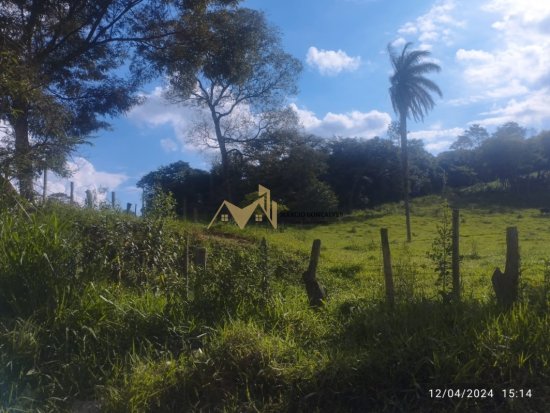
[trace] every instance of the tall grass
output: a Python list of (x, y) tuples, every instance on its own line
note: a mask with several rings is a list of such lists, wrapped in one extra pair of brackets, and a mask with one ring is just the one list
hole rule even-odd
[[(76, 400), (94, 400), (107, 412), (176, 412), (225, 411), (229, 412), (500, 411), (544, 411), (550, 402), (550, 317), (548, 313), (548, 283), (542, 263), (526, 278), (521, 302), (504, 313), (482, 294), (467, 293), (462, 303), (444, 303), (437, 295), (436, 276), (424, 257), (433, 236), (425, 231), (411, 248), (392, 242), (399, 301), (391, 312), (384, 304), (376, 238), (370, 235), (381, 225), (392, 226), (399, 217), (385, 214), (298, 231), (288, 227), (283, 234), (254, 230), (225, 237), (223, 231), (205, 234), (196, 226), (158, 217), (143, 220), (110, 211), (95, 212), (55, 207), (28, 214), (0, 213), (0, 411), (69, 411)], [(315, 236), (324, 239), (318, 278), (328, 288), (329, 300), (323, 309), (310, 310), (300, 276), (306, 267), (309, 243)], [(465, 277), (473, 277), (488, 290), (487, 257), (493, 246), (481, 240), (476, 247), (476, 259), (465, 260)], [(207, 246), (209, 255), (207, 269), (189, 267), (189, 292), (183, 268), (184, 240), (190, 235), (192, 246)], [(493, 398), (432, 398), (429, 389), (466, 387), (493, 389)], [(531, 388), (532, 396), (512, 400), (503, 398), (502, 388)], [(266, 235), (269, 242), (269, 263), (266, 270), (256, 240)], [(465, 220), (477, 226), (482, 218), (471, 214)], [(431, 204), (415, 206), (417, 213), (434, 209)], [(424, 227), (436, 224), (427, 212)], [(531, 250), (524, 248), (525, 262), (530, 263)], [(493, 216), (505, 223), (512, 215)], [(524, 212), (529, 225), (539, 225)], [(263, 282), (267, 274), (269, 289)]]

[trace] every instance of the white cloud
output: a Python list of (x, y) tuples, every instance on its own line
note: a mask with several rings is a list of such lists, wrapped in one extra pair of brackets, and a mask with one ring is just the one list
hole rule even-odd
[(312, 111), (298, 108), (295, 104), (290, 104), (291, 108), (297, 113), (302, 124), (307, 131), (323, 137), (329, 137), (338, 136), (371, 138), (375, 136), (381, 136), (385, 133), (388, 126), (391, 121), (391, 116), (387, 113), (374, 110), (367, 112), (353, 111), (346, 113), (340, 114), (329, 112), (321, 119), (316, 116)]
[(532, 127), (546, 127), (546, 123), (550, 118), (550, 89), (545, 88), (530, 94), (521, 99), (511, 99), (503, 105), (486, 112), (480, 114), (485, 117), (473, 122), (486, 126), (500, 125), (510, 121), (514, 121), (520, 124)]
[(407, 41), (406, 40), (404, 37), (400, 37), (398, 38), (392, 42), (391, 43), (392, 47), (396, 48), (400, 48), (405, 45)]
[(408, 133), (408, 139), (420, 139), (424, 142), (426, 150), (432, 153), (436, 154), (444, 150), (448, 149), (451, 144), (456, 140), (456, 137), (463, 133), (464, 129), (459, 127), (444, 129), (443, 130), (441, 124), (436, 124), (430, 129), (411, 132)]
[(421, 49), (427, 50), (431, 50), (434, 43), (442, 42), (447, 45), (453, 44), (453, 33), (451, 28), (464, 27), (465, 23), (454, 18), (452, 14), (456, 6), (455, 0), (441, 0), (436, 3), (428, 12), (414, 20), (406, 23), (399, 28), (398, 33), (404, 36), (416, 36), (421, 43)]
[(493, 107), (480, 115), (486, 117), (476, 121), (485, 125), (493, 125), (512, 120), (540, 126), (550, 118), (548, 107), (549, 101), (547, 97), (550, 80), (550, 11), (550, 2), (526, 0), (490, 0), (480, 8), (492, 16), (491, 34), (496, 40), (494, 48), (487, 50), (460, 48), (455, 55), (457, 62), (462, 66), (464, 90), (469, 96), (455, 99), (449, 103), (457, 105), (483, 101), (492, 102)]
[(171, 139), (167, 138), (168, 139), (161, 139), (160, 143), (162, 148), (167, 152), (176, 152), (179, 148), (179, 146), (177, 142)]
[(348, 56), (344, 51), (340, 50), (335, 51), (331, 50), (320, 50), (313, 46), (308, 49), (306, 57), (306, 62), (311, 66), (315, 68), (323, 75), (327, 75), (331, 76), (336, 75), (343, 71), (354, 71), (358, 69), (362, 60), (359, 56), (353, 57)]
[(170, 125), (175, 135), (175, 139), (167, 138), (162, 138), (159, 142), (163, 150), (167, 152), (184, 151), (197, 151), (198, 147), (190, 143), (188, 137), (189, 131), (193, 128), (195, 120), (203, 114), (201, 109), (187, 105), (177, 105), (169, 103), (164, 99), (163, 94), (165, 89), (162, 87), (156, 87), (151, 93), (143, 95), (145, 102), (141, 105), (134, 107), (128, 114), (129, 119), (138, 124), (153, 128), (165, 125)]
[(474, 49), (470, 50), (466, 50), (462, 48), (456, 52), (456, 59), (459, 61), (477, 61), (486, 62), (494, 60), (494, 56), (492, 54), (482, 50), (476, 50)]
[[(48, 178), (47, 191), (48, 195), (56, 193), (61, 193), (70, 194), (70, 181), (74, 182), (74, 194), (75, 200), (83, 205), (85, 197), (85, 191), (90, 190), (96, 193), (98, 202), (105, 201), (108, 194), (105, 192), (102, 193), (102, 188), (111, 191), (115, 191), (123, 183), (129, 179), (128, 175), (117, 173), (112, 173), (104, 171), (98, 171), (91, 162), (81, 157), (77, 157), (72, 161), (67, 162), (67, 165), (72, 174), (71, 178), (62, 178), (54, 174), (48, 174)], [(39, 177), (35, 182), (34, 186), (36, 191), (41, 194), (43, 189), (43, 177)]]

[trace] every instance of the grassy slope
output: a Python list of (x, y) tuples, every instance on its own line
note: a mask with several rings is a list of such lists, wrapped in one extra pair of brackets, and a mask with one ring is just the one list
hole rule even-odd
[[(413, 244), (404, 244), (403, 218), (399, 206), (391, 205), (329, 225), (304, 228), (285, 228), (280, 231), (253, 228), (242, 231), (227, 226), (205, 233), (196, 225), (174, 224), (178, 231), (191, 231), (193, 242), (210, 245), (209, 272), (192, 272), (192, 284), (199, 287), (197, 297), (186, 301), (182, 283), (156, 274), (146, 282), (115, 282), (99, 264), (91, 278), (81, 278), (80, 284), (45, 317), (41, 312), (20, 318), (2, 317), (0, 343), (4, 379), (0, 379), (1, 409), (56, 410), (69, 407), (72, 399), (98, 399), (107, 412), (210, 411), (343, 411), (544, 411), (550, 402), (550, 346), (548, 302), (542, 298), (544, 246), (550, 245), (550, 220), (533, 209), (462, 208), (461, 238), (465, 299), (461, 306), (442, 305), (435, 283), (436, 276), (426, 255), (434, 238), (440, 199), (426, 198), (413, 203)], [(502, 313), (491, 303), (490, 276), (495, 266), (504, 266), (505, 227), (518, 225), (525, 287), (522, 303), (509, 313)], [(322, 311), (309, 310), (300, 279), (314, 238), (323, 242), (318, 278), (328, 288), (330, 300)], [(400, 303), (389, 313), (380, 300), (384, 290), (380, 268), (379, 227), (389, 228)], [(493, 397), (468, 399), (454, 398), (433, 399), (429, 395), (429, 388), (465, 386), (493, 389)], [(259, 294), (261, 264), (258, 260), (257, 241), (264, 236), (269, 241), (270, 295)], [(501, 388), (532, 388), (532, 396), (517, 400), (503, 400)], [(120, 238), (120, 229), (115, 228), (115, 240)]]

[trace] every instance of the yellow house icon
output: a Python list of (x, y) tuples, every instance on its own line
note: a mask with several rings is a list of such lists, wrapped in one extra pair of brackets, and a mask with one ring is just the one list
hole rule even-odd
[[(261, 213), (256, 214), (255, 219), (256, 222), (262, 222), (264, 214), (275, 230), (277, 227), (277, 203), (271, 200), (270, 194), (270, 190), (260, 184), (258, 187), (258, 199), (249, 205), (243, 208), (241, 208), (225, 200), (220, 206), (207, 228), (209, 229), (218, 218), (223, 222), (227, 222), (230, 214), (240, 229), (244, 228), (252, 216), (260, 207)], [(225, 207), (227, 210), (228, 214), (222, 213)]]

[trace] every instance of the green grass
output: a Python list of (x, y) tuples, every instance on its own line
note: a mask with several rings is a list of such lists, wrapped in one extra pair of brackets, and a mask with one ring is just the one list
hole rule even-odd
[[(273, 229), (252, 226), (243, 231), (224, 225), (205, 232), (203, 225), (158, 219), (142, 220), (109, 211), (98, 212), (57, 207), (36, 211), (30, 218), (11, 209), (0, 215), (0, 411), (69, 411), (76, 401), (97, 401), (104, 412), (236, 412), (491, 411), (544, 412), (550, 404), (549, 266), (550, 220), (536, 210), (460, 204), (463, 299), (459, 305), (442, 303), (433, 263), (427, 258), (441, 214), (439, 197), (416, 199), (412, 206), (413, 243), (405, 244), (404, 219), (398, 204), (358, 213), (327, 225)], [(494, 305), (490, 277), (495, 266), (504, 267), (506, 226), (518, 226), (522, 261), (521, 301), (507, 312)], [(322, 309), (309, 309), (301, 277), (307, 266), (312, 240), (322, 239), (318, 278), (328, 291), (328, 300)], [(379, 228), (388, 227), (398, 301), (392, 311), (384, 303)], [(209, 253), (207, 270), (191, 267), (187, 283), (183, 267), (184, 240), (189, 237), (193, 246), (207, 246)], [(493, 389), (493, 398), (430, 398), (429, 389), (466, 387)], [(532, 396), (513, 400), (502, 398), (502, 388), (531, 389)], [(268, 243), (267, 286), (264, 281), (266, 270), (258, 244), (264, 236)]]

